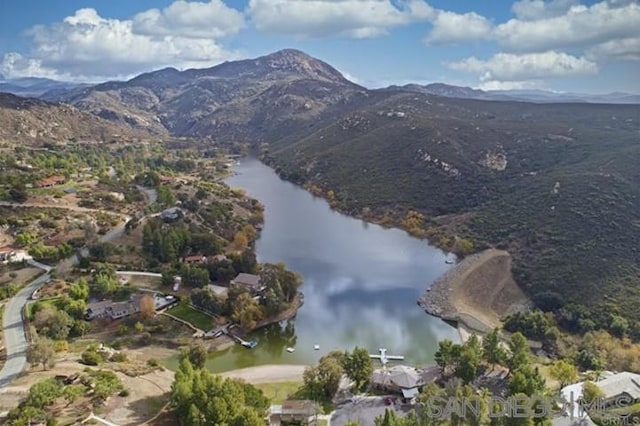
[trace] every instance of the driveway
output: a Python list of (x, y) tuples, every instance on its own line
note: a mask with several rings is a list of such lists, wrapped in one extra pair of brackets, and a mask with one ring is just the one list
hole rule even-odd
[(398, 404), (389, 406), (385, 405), (384, 400), (385, 396), (363, 397), (356, 396), (351, 401), (336, 407), (331, 418), (331, 426), (344, 426), (350, 421), (355, 421), (362, 425), (374, 425), (375, 418), (384, 415), (386, 409), (389, 408), (395, 411), (397, 415), (403, 416), (412, 408), (409, 406), (402, 406)]
[[(26, 353), (27, 343), (23, 324), (22, 311), (29, 299), (32, 293), (50, 279), (49, 271), (52, 269), (48, 266), (37, 262), (35, 263), (47, 272), (33, 281), (26, 286), (7, 302), (3, 316), (4, 341), (8, 358), (0, 372), (0, 388), (7, 386), (21, 374), (26, 365)], [(100, 238), (100, 242), (108, 242), (122, 235), (127, 218), (126, 220)], [(77, 256), (74, 255), (69, 258), (62, 261), (58, 264), (58, 268), (62, 269), (71, 267), (79, 262)], [(87, 255), (87, 249), (82, 249), (83, 256)]]

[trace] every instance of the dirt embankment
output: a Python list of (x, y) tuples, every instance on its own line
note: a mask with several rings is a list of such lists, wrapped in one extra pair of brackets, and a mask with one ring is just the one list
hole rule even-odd
[(448, 321), (456, 322), (473, 331), (483, 333), (500, 325), (500, 319), (509, 314), (525, 307), (529, 303), (528, 299), (513, 279), (511, 268), (511, 257), (508, 252), (494, 249), (489, 249), (466, 258), (431, 285), (417, 303), (428, 313)]

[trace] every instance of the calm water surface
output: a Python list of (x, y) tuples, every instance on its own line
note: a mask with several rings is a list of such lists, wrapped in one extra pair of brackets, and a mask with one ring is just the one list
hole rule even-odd
[[(331, 210), (327, 202), (288, 182), (281, 180), (271, 169), (254, 159), (243, 159), (235, 169), (237, 174), (226, 181), (230, 186), (246, 190), (249, 195), (265, 205), (265, 225), (255, 248), (260, 262), (285, 262), (287, 267), (304, 275), (304, 305), (293, 320), (255, 332), (251, 337), (259, 341), (258, 346), (250, 350), (238, 345), (211, 356), (208, 365), (214, 372), (263, 364), (312, 364), (321, 356), (334, 349), (346, 350), (359, 345), (377, 353), (378, 348), (386, 347), (389, 354), (406, 356), (407, 362), (419, 365), (431, 363), (439, 339), (459, 340), (456, 330), (443, 322), (424, 313), (417, 305), (417, 299), (427, 286), (451, 266), (444, 263), (447, 255), (424, 241), (411, 237), (401, 230), (387, 229), (346, 216)], [(295, 353), (285, 351), (288, 346), (295, 347)], [(320, 350), (314, 350), (315, 344), (320, 345)]]

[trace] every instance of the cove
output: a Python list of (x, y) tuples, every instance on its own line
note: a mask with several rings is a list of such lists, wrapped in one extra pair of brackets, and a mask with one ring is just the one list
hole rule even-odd
[[(247, 349), (238, 345), (210, 356), (206, 366), (215, 372), (266, 364), (311, 364), (332, 350), (349, 350), (357, 346), (364, 347), (376, 354), (380, 347), (388, 348), (388, 355), (405, 355), (405, 363), (418, 366), (432, 363), (438, 341), (446, 338), (459, 342), (456, 329), (436, 318), (427, 315), (417, 304), (417, 300), (427, 286), (451, 267), (445, 263), (447, 255), (424, 240), (416, 239), (399, 229), (388, 229), (352, 218), (332, 210), (326, 201), (289, 182), (280, 179), (273, 170), (253, 158), (244, 158), (234, 169), (236, 174), (225, 181), (232, 187), (244, 189), (248, 195), (260, 201), (265, 207), (265, 224), (256, 245), (258, 262), (285, 262), (287, 268), (302, 274), (304, 281), (301, 290), (304, 294), (304, 303), (294, 319), (256, 331), (250, 337), (259, 341), (255, 348)], [(286, 347), (294, 347), (296, 352), (288, 353)], [(314, 345), (320, 345), (320, 350), (314, 350)]]

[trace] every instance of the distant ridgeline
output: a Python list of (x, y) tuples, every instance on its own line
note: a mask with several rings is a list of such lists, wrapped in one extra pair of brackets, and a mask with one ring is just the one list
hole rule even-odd
[[(446, 249), (465, 253), (491, 246), (511, 252), (516, 281), (541, 308), (555, 312), (561, 325), (580, 332), (596, 327), (640, 337), (640, 105), (569, 104), (537, 104), (509, 101), (491, 101), (440, 96), (429, 90), (407, 87), (369, 90), (347, 80), (331, 66), (296, 50), (286, 50), (255, 59), (226, 63), (207, 69), (179, 71), (169, 68), (141, 75), (128, 81), (71, 89), (44, 96), (47, 100), (65, 102), (102, 119), (97, 122), (108, 136), (115, 132), (114, 123), (129, 132), (196, 138), (223, 147), (253, 146), (285, 178), (303, 184), (342, 211), (371, 220), (402, 226)], [(18, 107), (21, 111), (47, 109), (49, 122), (66, 113), (70, 129), (82, 122), (79, 110), (35, 103)], [(0, 121), (9, 114), (12, 122), (26, 119), (15, 111), (16, 98), (5, 98), (0, 104)], [(54, 132), (35, 116), (27, 116), (39, 129), (34, 138)], [(450, 95), (487, 98), (484, 93)], [(21, 138), (33, 136), (25, 127)]]

